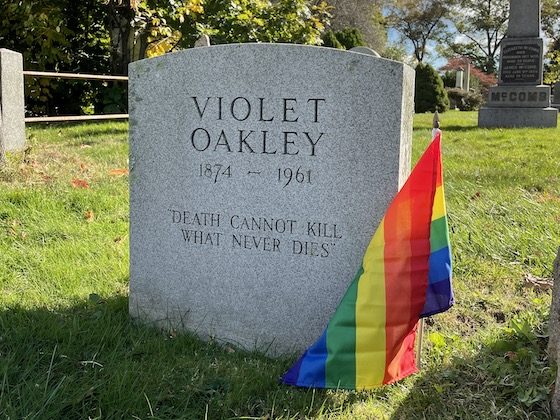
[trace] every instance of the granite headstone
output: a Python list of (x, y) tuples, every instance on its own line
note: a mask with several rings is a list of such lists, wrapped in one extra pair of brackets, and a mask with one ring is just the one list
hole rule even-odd
[(361, 53), (298, 45), (245, 44), (201, 47), (133, 63), (129, 68), (130, 160), (131, 199), (130, 204), (130, 311), (133, 316), (171, 328), (186, 329), (205, 336), (276, 354), (302, 350), (319, 336), (359, 267), (363, 253), (390, 200), (409, 174), (414, 84), (414, 71), (404, 64)]
[(0, 148), (4, 151), (15, 151), (25, 149), (25, 124), (23, 66), (23, 59), (22, 54), (6, 49), (0, 49)]
[(558, 110), (551, 106), (550, 86), (543, 85), (543, 40), (540, 36), (540, 5), (539, 0), (510, 0), (510, 16), (506, 38), (501, 43), (500, 66), (498, 80), (498, 85), (490, 88), (486, 106), (479, 110), (478, 127), (556, 127)]

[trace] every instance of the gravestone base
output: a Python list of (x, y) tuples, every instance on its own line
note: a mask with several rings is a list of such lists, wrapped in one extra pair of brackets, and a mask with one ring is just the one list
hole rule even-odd
[(497, 108), (483, 107), (479, 110), (478, 121), (478, 127), (485, 128), (490, 128), (527, 127), (538, 127), (542, 128), (549, 127), (557, 127), (558, 117), (558, 109), (552, 107), (542, 108)]

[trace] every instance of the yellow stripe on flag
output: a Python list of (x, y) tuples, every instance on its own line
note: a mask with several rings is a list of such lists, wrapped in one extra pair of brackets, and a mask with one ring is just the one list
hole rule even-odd
[(444, 195), (443, 185), (437, 187), (436, 192), (434, 198), (433, 210), (432, 215), (432, 221), (436, 220), (446, 215), (446, 208), (445, 204)]
[(359, 280), (356, 305), (356, 390), (382, 384), (385, 374), (386, 352), (386, 339), (385, 332), (386, 312), (385, 289), (384, 254), (384, 220), (382, 220), (366, 251), (363, 261), (363, 267), (364, 271)]

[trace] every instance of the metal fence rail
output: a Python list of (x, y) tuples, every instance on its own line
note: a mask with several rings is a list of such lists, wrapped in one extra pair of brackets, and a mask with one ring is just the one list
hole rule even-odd
[(72, 73), (51, 72), (39, 71), (23, 71), (23, 76), (28, 76), (40, 78), (52, 78), (69, 79), (92, 80), (103, 80), (124, 81), (128, 81), (128, 76), (99, 75)]
[(88, 121), (98, 120), (121, 119), (128, 119), (129, 114), (100, 114), (96, 115), (88, 115), (66, 116), (56, 116), (34, 117), (25, 117), (25, 123), (48, 122), (55, 122)]
[[(117, 81), (121, 81), (128, 82), (128, 76), (100, 75), (87, 74), (37, 71), (27, 71), (23, 70), (23, 76), (38, 78), (50, 78), (63, 79), (86, 80)], [(25, 123), (58, 122), (87, 121), (117, 119), (128, 119), (128, 114), (99, 114), (95, 115), (84, 115), (62, 116), (51, 116), (29, 117), (25, 117)]]

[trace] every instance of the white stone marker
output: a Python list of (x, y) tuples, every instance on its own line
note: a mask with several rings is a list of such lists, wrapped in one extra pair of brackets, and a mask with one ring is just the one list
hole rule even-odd
[(22, 150), (25, 146), (25, 121), (23, 71), (23, 59), (21, 54), (7, 49), (0, 49), (0, 149), (7, 151), (13, 151)]
[(135, 317), (169, 327), (184, 329), (274, 354), (301, 351), (319, 336), (360, 266), (363, 253), (390, 200), (409, 173), (415, 72), (404, 64), (359, 53), (299, 45), (247, 44), (201, 47), (130, 64), (129, 75), (131, 218), (130, 313)]

